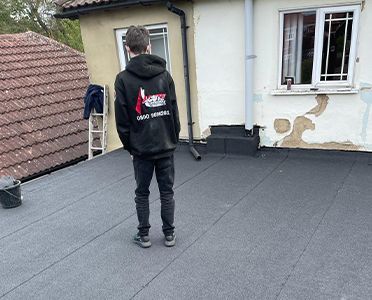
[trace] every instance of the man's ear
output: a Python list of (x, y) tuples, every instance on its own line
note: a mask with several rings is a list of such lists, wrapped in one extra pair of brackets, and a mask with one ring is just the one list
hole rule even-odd
[(149, 54), (151, 54), (151, 45), (149, 44), (146, 49), (146, 53)]

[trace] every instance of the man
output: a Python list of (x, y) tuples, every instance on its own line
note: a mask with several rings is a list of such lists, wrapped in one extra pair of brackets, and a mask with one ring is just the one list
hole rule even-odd
[(131, 59), (124, 70), (117, 75), (115, 83), (116, 98), (115, 103), (115, 111), (117, 131), (125, 149), (132, 155), (136, 183), (135, 200), (138, 219), (138, 232), (133, 239), (135, 243), (142, 247), (147, 248), (151, 246), (149, 235), (150, 226), (149, 221), (149, 188), (154, 170), (160, 191), (162, 227), (165, 238), (165, 245), (170, 247), (175, 245), (174, 222), (174, 215), (175, 205), (173, 196), (174, 172), (174, 160), (173, 155), (179, 139), (180, 125), (174, 83), (172, 78), (166, 69), (166, 62), (160, 57), (149, 54), (151, 50), (149, 33), (147, 29), (141, 26), (132, 26), (127, 30), (125, 47)]

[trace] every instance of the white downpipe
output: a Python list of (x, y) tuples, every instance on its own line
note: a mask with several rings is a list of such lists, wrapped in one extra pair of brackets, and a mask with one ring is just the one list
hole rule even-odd
[(253, 0), (245, 0), (245, 130), (253, 130), (253, 59), (256, 57), (253, 53)]

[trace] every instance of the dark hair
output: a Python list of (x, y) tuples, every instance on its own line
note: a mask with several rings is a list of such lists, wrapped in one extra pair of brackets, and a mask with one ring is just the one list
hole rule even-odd
[(145, 27), (141, 26), (135, 26), (131, 25), (127, 31), (126, 36), (126, 44), (134, 54), (140, 54), (145, 53), (150, 41), (149, 32)]

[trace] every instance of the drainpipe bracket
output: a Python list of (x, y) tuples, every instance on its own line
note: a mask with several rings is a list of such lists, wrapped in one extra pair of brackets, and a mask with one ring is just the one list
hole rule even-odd
[(257, 55), (247, 55), (246, 58), (246, 60), (254, 59), (257, 58)]

